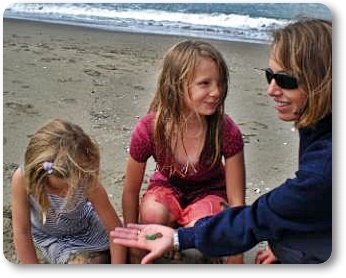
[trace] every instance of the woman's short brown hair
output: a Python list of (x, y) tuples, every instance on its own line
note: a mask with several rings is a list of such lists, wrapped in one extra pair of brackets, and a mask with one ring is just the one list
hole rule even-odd
[(301, 116), (296, 123), (296, 127), (305, 127), (314, 125), (321, 119), (332, 112), (332, 22), (318, 19), (303, 19), (288, 25), (282, 29), (273, 32), (272, 54), (277, 63), (281, 65), (283, 69), (298, 78), (299, 87), (307, 94), (307, 104)]

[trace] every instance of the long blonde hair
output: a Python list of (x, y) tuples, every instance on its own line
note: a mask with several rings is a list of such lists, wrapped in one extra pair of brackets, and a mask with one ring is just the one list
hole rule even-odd
[[(164, 58), (162, 68), (159, 76), (156, 93), (151, 103), (149, 111), (156, 113), (154, 132), (154, 137), (157, 154), (163, 154), (166, 160), (159, 162), (164, 166), (174, 165), (173, 152), (172, 146), (175, 144), (177, 134), (183, 135), (186, 121), (185, 116), (183, 112), (185, 108), (184, 95), (188, 93), (188, 86), (192, 80), (195, 69), (198, 64), (200, 58), (211, 58), (216, 64), (219, 72), (221, 91), (220, 103), (215, 113), (206, 117), (207, 123), (207, 129), (205, 145), (210, 147), (211, 153), (206, 154), (202, 151), (201, 157), (205, 163), (211, 167), (221, 161), (222, 126), (224, 111), (224, 101), (227, 95), (229, 74), (227, 65), (220, 52), (207, 42), (192, 40), (186, 40), (176, 44), (168, 50)], [(174, 170), (179, 172), (178, 168)]]
[[(98, 179), (100, 163), (100, 156), (98, 146), (79, 126), (63, 120), (55, 119), (42, 127), (33, 134), (26, 149), (24, 161), (24, 175), (28, 193), (33, 195), (36, 199), (41, 207), (42, 218), (44, 220), (49, 207), (49, 201), (47, 193), (45, 189), (50, 174), (62, 179), (66, 179), (69, 186), (66, 199), (69, 199), (77, 189), (81, 182), (85, 182), (86, 186), (85, 190), (91, 189), (96, 183)], [(52, 173), (48, 173), (44, 168), (44, 162), (53, 162)]]
[(296, 127), (305, 127), (314, 125), (321, 119), (332, 112), (332, 22), (318, 19), (302, 19), (274, 32), (273, 37), (272, 49), (273, 57), (280, 66), (286, 71), (297, 77), (299, 85), (307, 95), (308, 100), (305, 109), (296, 123)]

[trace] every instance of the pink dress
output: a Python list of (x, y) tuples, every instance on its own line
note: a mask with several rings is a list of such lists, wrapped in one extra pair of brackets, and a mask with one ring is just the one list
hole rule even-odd
[[(227, 200), (225, 178), (224, 166), (222, 162), (210, 169), (203, 161), (199, 162), (197, 173), (190, 173), (183, 177), (175, 174), (170, 174), (169, 170), (160, 169), (159, 161), (164, 161), (164, 158), (157, 156), (155, 149), (155, 144), (153, 138), (153, 134), (155, 115), (154, 113), (149, 113), (139, 120), (134, 129), (131, 140), (130, 147), (130, 154), (133, 159), (141, 163), (145, 163), (152, 155), (157, 164), (156, 170), (151, 176), (148, 188), (149, 189), (155, 186), (162, 186), (172, 188), (176, 194), (182, 207), (186, 206), (192, 202), (202, 198), (207, 195), (215, 195)], [(243, 150), (244, 145), (241, 132), (237, 126), (228, 115), (224, 115), (223, 124), (222, 156), (226, 159), (234, 155)]]

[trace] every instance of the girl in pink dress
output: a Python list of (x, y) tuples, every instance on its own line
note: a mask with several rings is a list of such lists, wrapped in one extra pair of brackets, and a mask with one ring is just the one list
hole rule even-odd
[[(192, 226), (198, 219), (219, 213), (226, 206), (240, 206), (245, 204), (245, 173), (242, 135), (238, 127), (224, 111), (224, 103), (228, 89), (228, 68), (221, 54), (213, 46), (205, 42), (188, 40), (176, 44), (166, 54), (160, 74), (156, 93), (152, 101), (148, 114), (141, 118), (135, 127), (132, 136), (130, 146), (130, 154), (127, 162), (125, 183), (123, 194), (123, 214), (125, 223), (151, 223), (167, 225), (172, 227), (181, 226), (187, 227)], [(156, 163), (156, 169), (151, 176), (148, 188), (140, 200), (140, 192), (146, 167), (146, 162), (152, 156)], [(135, 250), (131, 250), (131, 262), (135, 263), (140, 261), (140, 255)], [(242, 255), (228, 258), (229, 263), (242, 263)]]

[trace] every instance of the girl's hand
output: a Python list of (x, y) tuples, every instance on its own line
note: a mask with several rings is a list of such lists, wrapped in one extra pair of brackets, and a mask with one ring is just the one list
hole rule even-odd
[(266, 249), (262, 251), (259, 251), (256, 256), (255, 261), (256, 264), (271, 264), (277, 261), (277, 259), (270, 248), (268, 247), (266, 247)]
[(126, 228), (116, 227), (113, 232), (112, 230), (109, 235), (113, 238), (113, 242), (117, 244), (132, 248), (138, 248), (148, 250), (149, 252), (141, 261), (142, 264), (147, 264), (160, 257), (166, 252), (171, 250), (173, 247), (173, 235), (174, 231), (172, 228), (160, 225), (152, 224), (148, 225), (134, 224), (128, 224)]

